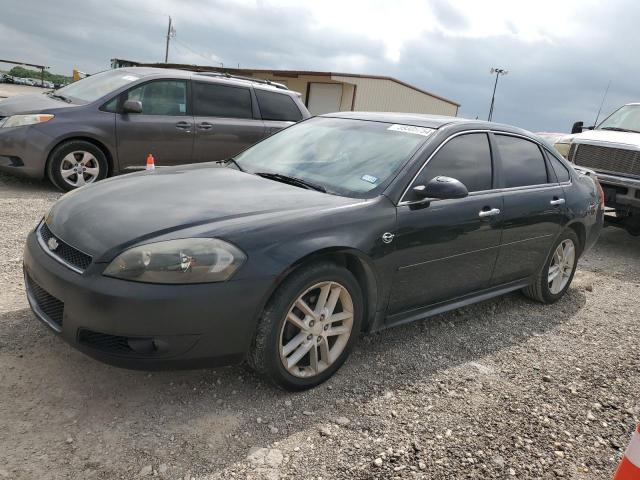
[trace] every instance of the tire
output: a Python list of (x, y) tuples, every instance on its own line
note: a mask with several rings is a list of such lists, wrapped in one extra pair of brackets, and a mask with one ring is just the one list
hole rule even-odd
[[(524, 295), (543, 304), (550, 304), (555, 302), (562, 298), (568, 289), (574, 277), (579, 256), (580, 246), (579, 240), (575, 232), (571, 229), (566, 229), (558, 238), (554, 244), (543, 267), (536, 277), (534, 282), (523, 290)], [(550, 269), (553, 274), (553, 268), (558, 262), (558, 257), (556, 257), (556, 253), (562, 244), (567, 245), (572, 244), (573, 248), (573, 259), (567, 258), (566, 268), (562, 266), (557, 270), (558, 274), (553, 278), (557, 282), (558, 277), (561, 279), (560, 283), (554, 286), (550, 280)]]
[[(59, 190), (69, 191), (89, 183), (101, 180), (107, 176), (108, 168), (108, 162), (102, 150), (90, 142), (79, 140), (70, 140), (59, 145), (50, 154), (46, 172), (49, 179)], [(63, 175), (64, 172), (69, 172), (70, 176)]]
[[(364, 308), (362, 293), (358, 282), (348, 270), (330, 262), (319, 262), (299, 269), (290, 275), (276, 290), (264, 310), (259, 321), (253, 343), (247, 360), (250, 367), (280, 387), (292, 391), (305, 390), (321, 384), (333, 375), (345, 361), (357, 340), (362, 325)], [(286, 367), (285, 363), (293, 363), (296, 356), (300, 356), (308, 345), (310, 350), (293, 366)], [(301, 298), (309, 308), (302, 311), (298, 306)], [(333, 296), (338, 298), (331, 313), (328, 314)], [(318, 304), (326, 305), (326, 309), (319, 309)], [(317, 352), (314, 363), (312, 356), (313, 351)], [(302, 330), (298, 325), (304, 325), (306, 330)], [(295, 316), (296, 322), (291, 321)]]

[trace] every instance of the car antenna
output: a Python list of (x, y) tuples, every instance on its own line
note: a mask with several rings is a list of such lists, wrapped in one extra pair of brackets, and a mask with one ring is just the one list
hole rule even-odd
[(595, 118), (594, 126), (597, 126), (599, 117), (605, 100), (611, 84), (611, 80), (609, 80), (608, 84), (604, 93), (600, 107), (597, 113), (596, 120)]

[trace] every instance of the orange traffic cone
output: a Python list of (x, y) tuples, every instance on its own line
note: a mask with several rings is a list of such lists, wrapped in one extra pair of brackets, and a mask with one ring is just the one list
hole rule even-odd
[(626, 450), (623, 458), (614, 475), (613, 480), (640, 480), (640, 424), (633, 434), (630, 442)]
[(147, 158), (146, 163), (146, 170), (154, 170), (155, 168), (155, 163), (153, 155), (150, 153)]

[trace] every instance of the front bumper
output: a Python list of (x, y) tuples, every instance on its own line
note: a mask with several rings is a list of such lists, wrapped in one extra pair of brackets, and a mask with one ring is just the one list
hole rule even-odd
[(44, 251), (38, 242), (35, 231), (28, 236), (24, 254), (24, 269), (28, 298), (35, 314), (72, 346), (99, 360), (122, 367), (144, 369), (167, 368), (190, 368), (225, 365), (239, 363), (244, 359), (249, 348), (258, 318), (274, 279), (270, 277), (210, 284), (178, 285), (145, 284), (106, 277), (101, 274), (106, 264), (92, 264), (81, 275), (61, 264)]
[(51, 138), (38, 129), (28, 126), (23, 127), (6, 128), (0, 128), (0, 172), (40, 179), (44, 178), (45, 166), (48, 154), (48, 149), (51, 143)]
[(621, 207), (629, 207), (640, 208), (640, 179), (629, 178), (620, 176), (596, 172), (597, 177), (605, 191), (606, 197), (606, 202), (607, 206), (617, 209)]

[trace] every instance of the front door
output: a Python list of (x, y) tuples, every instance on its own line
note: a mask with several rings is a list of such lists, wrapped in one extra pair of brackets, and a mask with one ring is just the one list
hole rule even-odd
[[(493, 166), (487, 133), (470, 133), (452, 137), (428, 162), (407, 191), (397, 209), (397, 227), (394, 251), (396, 272), (389, 302), (389, 320), (393, 323), (409, 312), (489, 287), (500, 244), (503, 202), (501, 192), (493, 190)], [(466, 185), (470, 193), (465, 199), (435, 200), (429, 204), (421, 203), (412, 195), (412, 188), (440, 175), (456, 178)]]
[(492, 282), (496, 285), (524, 279), (538, 272), (546, 259), (553, 243), (560, 232), (566, 216), (566, 207), (563, 189), (550, 169), (539, 146), (535, 143), (521, 137), (496, 133), (494, 136), (498, 159), (501, 165), (501, 173), (504, 199), (502, 244)]
[(251, 89), (247, 87), (224, 85), (220, 83), (193, 81), (193, 100), (196, 129), (194, 155), (194, 161), (200, 162), (224, 160), (233, 156), (264, 137), (265, 133), (265, 128), (262, 120), (256, 118), (253, 111)]
[(153, 154), (157, 166), (167, 166), (188, 163), (192, 161), (194, 134), (194, 122), (187, 104), (187, 82), (183, 80), (155, 80), (135, 87), (124, 93), (122, 102), (128, 99), (142, 101), (142, 113), (120, 113), (116, 115), (116, 132), (118, 159), (121, 170), (126, 171), (133, 169), (144, 168), (148, 154)]

